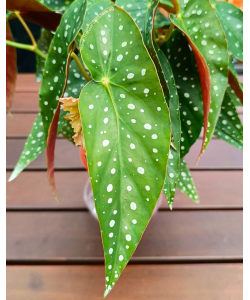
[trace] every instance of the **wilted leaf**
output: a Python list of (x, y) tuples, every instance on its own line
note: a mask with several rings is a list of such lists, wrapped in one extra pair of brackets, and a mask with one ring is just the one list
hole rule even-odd
[[(6, 46), (6, 108), (9, 109), (11, 108), (15, 92), (15, 86), (17, 74), (16, 57), (16, 50), (15, 48), (10, 46)], [(10, 40), (13, 41), (13, 38), (9, 24), (7, 18), (6, 21), (6, 40)]]
[(201, 86), (202, 90), (204, 114), (204, 133), (202, 147), (199, 157), (200, 157), (206, 148), (212, 136), (219, 116), (221, 103), (222, 103), (227, 84), (227, 76), (228, 60), (227, 43), (225, 39), (224, 33), (212, 7), (209, 0), (198, 1), (198, 0), (189, 1), (183, 0), (174, 0), (173, 2), (178, 6), (179, 4), (179, 10), (176, 16), (171, 14), (170, 19), (186, 36), (192, 49), (193, 49), (199, 72)]
[(68, 97), (70, 98), (61, 98), (58, 100), (64, 104), (61, 106), (64, 111), (69, 111), (69, 114), (65, 115), (64, 118), (68, 120), (70, 120), (71, 127), (73, 128), (75, 134), (73, 137), (74, 142), (76, 146), (80, 146), (85, 149), (85, 145), (82, 130), (82, 125), (80, 117), (80, 115), (78, 107), (78, 103), (79, 99), (76, 99), (72, 97)]
[(239, 119), (237, 111), (235, 107), (231, 98), (232, 93), (230, 92), (231, 88), (228, 88), (225, 94), (225, 96), (222, 104), (221, 113), (216, 126), (215, 130), (214, 135), (232, 145), (241, 150), (243, 150), (243, 127), (240, 119)]
[(185, 194), (191, 199), (195, 202), (199, 202), (197, 192), (191, 175), (190, 171), (187, 166), (185, 161), (182, 159), (180, 164), (179, 179), (177, 186), (179, 190), (180, 190)]
[(106, 266), (106, 287), (105, 296), (109, 292), (132, 255), (151, 216), (164, 182), (170, 138), (170, 125), (169, 114), (154, 65), (149, 56), (137, 27), (127, 13), (115, 6), (108, 9), (90, 24), (81, 40), (81, 54), (84, 62), (91, 73), (93, 80), (84, 87), (80, 95), (79, 106), (82, 122), (90, 176), (97, 212), (101, 228)]
[(221, 23), (223, 29), (225, 33), (228, 44), (228, 49), (238, 60), (243, 61), (243, 12), (238, 8), (232, 4), (225, 2), (219, 1), (212, 4), (215, 9), (217, 15)]
[(230, 54), (229, 59), (229, 63), (228, 78), (228, 82), (231, 87), (234, 91), (236, 95), (239, 99), (242, 104), (243, 104), (243, 87), (242, 83), (239, 82), (239, 80), (237, 72), (235, 70), (234, 65), (233, 58)]
[(180, 105), (181, 133), (181, 144), (180, 149), (181, 153), (181, 157), (184, 157), (188, 152), (199, 136), (203, 125), (203, 113), (202, 96), (199, 75), (195, 62), (193, 53), (188, 44), (187, 40), (179, 30), (174, 30), (169, 40), (160, 48), (169, 60), (173, 72), (179, 98)]
[[(6, 3), (6, 10), (9, 11), (16, 11), (20, 12), (20, 15), (26, 20), (37, 24), (41, 26), (50, 30), (55, 31), (60, 22), (61, 18), (61, 14), (59, 14), (53, 11), (46, 6), (41, 3), (37, 0), (7, 0)], [(15, 14), (11, 14), (10, 18), (15, 18)]]
[[(38, 48), (44, 53), (47, 54), (49, 49), (50, 44), (54, 36), (52, 32), (45, 29), (41, 29), (41, 35), (37, 43)], [(45, 59), (41, 57), (42, 56), (36, 54), (36, 81), (38, 81), (38, 82), (42, 80), (43, 73), (45, 65)]]
[(21, 155), (18, 162), (15, 167), (9, 179), (9, 181), (14, 180), (30, 163), (36, 159), (39, 154), (41, 154), (46, 147), (46, 144), (44, 136), (42, 118), (41, 119), (41, 114), (39, 113), (34, 123), (30, 134), (28, 137)]

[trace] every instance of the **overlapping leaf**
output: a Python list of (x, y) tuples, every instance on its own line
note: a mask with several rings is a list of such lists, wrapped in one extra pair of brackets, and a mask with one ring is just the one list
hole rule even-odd
[(109, 292), (133, 253), (150, 218), (164, 183), (168, 152), (170, 141), (170, 125), (169, 114), (155, 68), (145, 48), (140, 34), (137, 27), (128, 14), (118, 7), (114, 6), (106, 10), (90, 24), (81, 40), (81, 53), (83, 61), (91, 73), (93, 80), (84, 87), (81, 93), (79, 103), (91, 182), (102, 234), (106, 266), (106, 287), (105, 296)]
[[(37, 24), (47, 29), (55, 31), (59, 23), (60, 23), (61, 15), (52, 10), (37, 0), (7, 0), (6, 3), (6, 10), (9, 11), (19, 11), (21, 16), (26, 20)], [(10, 20), (11, 18), (15, 18), (15, 14), (14, 13), (9, 16)]]
[[(37, 43), (38, 48), (44, 53), (47, 54), (49, 49), (50, 44), (54, 36), (52, 32), (45, 29), (41, 29), (41, 35)], [(45, 59), (40, 56), (41, 55), (36, 55), (36, 81), (38, 81), (38, 82), (42, 80), (43, 73), (45, 65)]]
[(219, 1), (213, 1), (212, 5), (215, 9), (217, 15), (221, 23), (223, 29), (225, 33), (228, 44), (228, 49), (238, 60), (243, 61), (243, 12), (238, 8), (232, 4), (227, 2)]
[(179, 175), (179, 180), (177, 185), (178, 189), (182, 191), (185, 194), (191, 199), (195, 202), (199, 202), (198, 197), (198, 195), (193, 181), (192, 176), (189, 169), (188, 168), (184, 159), (181, 159)]
[[(16, 57), (16, 50), (14, 47), (6, 46), (6, 108), (9, 109), (12, 105), (13, 100), (15, 91), (15, 86), (17, 74)], [(13, 41), (13, 38), (9, 24), (7, 18), (6, 21), (6, 40), (10, 40)]]
[(55, 11), (64, 11), (71, 5), (74, 0), (40, 0), (38, 1), (51, 9)]
[(50, 45), (48, 55), (45, 66), (45, 69), (39, 93), (40, 99), (39, 103), (43, 120), (45, 139), (47, 139), (48, 131), (54, 115), (54, 111), (58, 105), (58, 100), (62, 95), (65, 85), (66, 71), (68, 63), (69, 47), (74, 40), (83, 23), (86, 9), (86, 2), (81, 0), (76, 0), (65, 13)]
[(212, 7), (209, 0), (198, 1), (198, 0), (189, 1), (185, 0), (173, 0), (174, 4), (180, 8), (176, 15), (170, 15), (171, 20), (187, 37), (194, 52), (195, 58), (198, 66), (202, 90), (204, 113), (204, 134), (202, 148), (199, 158), (206, 148), (212, 136), (219, 116), (221, 103), (222, 103), (227, 84), (227, 76), (228, 60), (227, 43), (225, 39), (224, 33)]
[(199, 136), (203, 125), (203, 113), (202, 96), (199, 75), (195, 62), (194, 56), (188, 44), (187, 40), (179, 30), (174, 30), (170, 39), (160, 47), (169, 60), (174, 75), (174, 79), (176, 84), (179, 97), (181, 122), (181, 144), (180, 149), (181, 153), (181, 157), (184, 157), (195, 142)]
[(33, 125), (31, 132), (28, 137), (21, 155), (18, 162), (15, 167), (13, 171), (9, 180), (10, 181), (16, 178), (30, 163), (36, 159), (39, 154), (41, 154), (46, 147), (46, 143), (43, 128), (43, 124), (41, 114), (39, 113)]
[(234, 91), (236, 95), (240, 100), (240, 101), (243, 105), (243, 85), (239, 80), (238, 75), (234, 67), (234, 63), (233, 58), (230, 54), (229, 59), (229, 63), (228, 78), (228, 82), (231, 87)]
[(174, 6), (171, 0), (160, 0), (159, 2), (161, 7), (162, 7), (169, 12), (174, 13), (175, 11)]
[(240, 119), (239, 119), (237, 111), (233, 102), (231, 98), (232, 94), (230, 88), (228, 88), (225, 94), (225, 96), (222, 105), (220, 116), (217, 123), (215, 130), (214, 135), (241, 150), (243, 150), (243, 127)]
[(169, 26), (171, 23), (171, 21), (165, 16), (161, 13), (160, 14), (159, 9), (157, 9), (155, 15), (154, 24), (154, 28), (156, 29), (161, 28), (167, 26)]

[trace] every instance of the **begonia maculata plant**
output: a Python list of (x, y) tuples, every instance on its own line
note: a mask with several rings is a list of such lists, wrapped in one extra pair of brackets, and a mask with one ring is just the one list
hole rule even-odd
[[(57, 199), (54, 172), (54, 155), (56, 136), (60, 134), (84, 151), (102, 236), (105, 261), (106, 283), (105, 296), (110, 292), (132, 255), (151, 217), (161, 191), (165, 194), (169, 207), (173, 210), (176, 187), (194, 201), (198, 202), (197, 192), (184, 157), (202, 133), (202, 147), (197, 156), (198, 162), (214, 135), (242, 151), (243, 145), (243, 129), (236, 108), (243, 104), (243, 90), (234, 67), (234, 61), (243, 61), (243, 11), (229, 2), (210, 0), (118, 0), (114, 1), (104, 0), (59, 0), (55, 1), (45, 0), (7, 0), (6, 28), (7, 76), (7, 110), (11, 108), (14, 94), (17, 69), (15, 47), (36, 52), (36, 77), (41, 83), (39, 94), (40, 111), (31, 130), (19, 160), (11, 176), (11, 181), (45, 150), (47, 157), (48, 178), (54, 194)], [(32, 45), (16, 43), (13, 39), (9, 25), (12, 18), (18, 18), (31, 38)], [(42, 27), (40, 39), (36, 42), (25, 21), (37, 23)]]

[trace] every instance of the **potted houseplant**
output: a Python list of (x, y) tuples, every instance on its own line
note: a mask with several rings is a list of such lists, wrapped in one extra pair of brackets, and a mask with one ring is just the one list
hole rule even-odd
[[(57, 134), (61, 134), (71, 142), (80, 147), (83, 163), (88, 170), (101, 231), (105, 258), (106, 281), (105, 296), (109, 293), (132, 255), (150, 219), (162, 189), (171, 208), (173, 208), (175, 191), (177, 187), (197, 203), (198, 197), (190, 173), (183, 159), (199, 136), (203, 127), (203, 142), (198, 161), (206, 149), (213, 134), (236, 147), (242, 149), (243, 129), (235, 106), (243, 104), (243, 91), (234, 68), (233, 58), (243, 62), (243, 13), (239, 8), (227, 2), (208, 0), (164, 0), (160, 1), (138, 0), (133, 1), (83, 0), (53, 2), (44, 0), (22, 1), (8, 0), (6, 21), (7, 51), (7, 109), (11, 108), (16, 77), (15, 46), (37, 53), (37, 80), (41, 80), (39, 99), (40, 110), (19, 160), (10, 178), (12, 180), (45, 149), (47, 157), (48, 177), (54, 194), (57, 199), (54, 175), (54, 151)], [(32, 45), (19, 44), (13, 41), (8, 23), (13, 18), (18, 18), (31, 38)], [(33, 21), (43, 27), (40, 40), (36, 42), (25, 21)]]

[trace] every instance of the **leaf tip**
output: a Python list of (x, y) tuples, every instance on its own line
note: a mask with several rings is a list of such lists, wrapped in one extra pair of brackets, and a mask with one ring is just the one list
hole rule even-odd
[(173, 209), (173, 203), (168, 203), (169, 207), (172, 212)]

